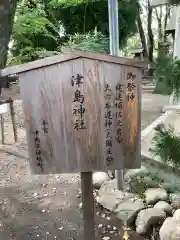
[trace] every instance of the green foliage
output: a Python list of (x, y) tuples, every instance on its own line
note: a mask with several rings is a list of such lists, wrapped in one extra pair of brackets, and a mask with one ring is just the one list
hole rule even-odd
[(101, 32), (97, 32), (97, 30), (95, 30), (86, 34), (76, 34), (70, 37), (70, 39), (67, 44), (67, 46), (83, 51), (99, 52), (104, 53), (108, 53), (109, 51), (109, 44), (108, 37), (104, 36)]
[[(72, 35), (76, 33), (83, 34), (87, 33), (93, 30), (97, 27), (97, 30), (104, 35), (109, 36), (108, 8), (108, 0), (91, 0), (93, 1), (85, 0), (71, 0), (67, 1), (63, 0), (45, 0), (49, 2), (48, 3), (49, 10), (56, 18), (56, 19), (60, 21), (63, 26), (65, 30), (65, 34), (69, 34)], [(137, 31), (135, 22), (138, 10), (138, 6), (137, 4), (138, 0), (119, 0), (119, 19), (120, 39), (120, 43), (123, 44), (129, 36), (131, 36)]]
[(145, 192), (148, 188), (148, 184), (144, 181), (144, 177), (142, 177), (140, 176), (133, 180), (134, 181), (130, 183), (131, 190), (132, 192), (137, 194), (140, 198), (144, 199), (144, 194)]
[(159, 125), (156, 129), (156, 133), (153, 139), (153, 148), (149, 150), (155, 154), (153, 155), (159, 156), (163, 162), (164, 161), (166, 163), (170, 163), (174, 166), (180, 166), (180, 135), (175, 135), (173, 129), (170, 125), (169, 128), (165, 128), (164, 125)]
[(171, 83), (172, 76), (172, 72), (174, 61), (174, 60), (171, 56), (167, 56), (167, 55), (165, 56), (160, 56), (157, 60), (156, 64), (155, 77), (156, 84), (155, 93), (165, 94), (169, 94), (172, 93), (173, 89), (172, 82)]
[(176, 58), (174, 58), (170, 56), (160, 56), (157, 60), (155, 75), (156, 84), (155, 93), (158, 93), (169, 94), (173, 92), (174, 101), (180, 99), (180, 60)]
[(180, 191), (180, 188), (176, 182), (168, 181), (170, 182), (166, 182), (161, 186), (169, 193), (174, 193)]
[(25, 47), (20, 51), (19, 55), (15, 56), (10, 55), (8, 59), (7, 65), (9, 66), (16, 65), (27, 62), (39, 59), (44, 59), (42, 58), (48, 57), (59, 54), (59, 52), (55, 51), (47, 51), (46, 49), (38, 48), (35, 49), (31, 47)]
[[(63, 0), (19, 0), (18, 8), (17, 8), (12, 38), (12, 46), (11, 53), (12, 55), (9, 60), (9, 64), (26, 62), (37, 59), (50, 54), (56, 54), (58, 50), (63, 44), (68, 45), (72, 44), (73, 48), (76, 44), (76, 49), (99, 52), (108, 52), (109, 23), (108, 20), (108, 0), (71, 0), (67, 1)], [(121, 44), (125, 43), (126, 39), (137, 31), (135, 22), (137, 14), (138, 6), (137, 4), (138, 0), (119, 0), (119, 14), (120, 40)], [(97, 29), (96, 33), (93, 29)]]
[(173, 5), (176, 5), (180, 3), (180, 0), (169, 0), (169, 3)]
[(149, 188), (157, 188), (163, 185), (165, 181), (156, 174), (150, 173), (149, 174), (145, 176), (141, 175), (138, 176), (131, 181), (133, 182), (130, 182), (131, 191), (134, 193), (138, 194), (141, 198), (144, 198), (144, 192)]
[(180, 99), (180, 61), (179, 59), (175, 59), (174, 62), (172, 69), (172, 73), (171, 82), (173, 90), (174, 101), (175, 100), (176, 100)]
[(46, 51), (56, 51), (56, 50), (60, 43), (60, 39), (59, 34), (54, 24), (49, 20), (44, 8), (43, 4), (33, 2), (29, 3), (29, 1), (21, 1), (18, 7), (16, 15), (12, 37), (13, 41), (12, 52), (14, 58), (13, 61), (25, 62), (36, 59), (40, 57), (38, 53)]

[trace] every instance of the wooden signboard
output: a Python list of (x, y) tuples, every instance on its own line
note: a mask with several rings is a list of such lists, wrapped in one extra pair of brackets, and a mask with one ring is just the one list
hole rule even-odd
[(54, 57), (17, 67), (5, 70), (3, 74), (11, 72), (19, 72), (19, 76), (21, 95), (23, 102), (31, 167), (34, 174), (62, 173), (69, 172), (86, 172), (94, 170), (111, 170), (127, 168), (140, 168), (140, 146), (141, 118), (140, 111), (141, 107), (140, 94), (140, 84), (142, 76), (142, 63), (138, 64), (133, 60), (109, 56), (109, 55), (89, 53), (76, 53), (76, 55), (70, 54), (63, 57)]
[(3, 114), (7, 113), (8, 111), (8, 104), (6, 103), (1, 105), (0, 106), (0, 115)]

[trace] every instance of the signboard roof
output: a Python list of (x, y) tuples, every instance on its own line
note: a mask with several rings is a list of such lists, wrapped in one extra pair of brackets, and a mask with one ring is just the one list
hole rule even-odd
[(56, 64), (61, 63), (75, 59), (82, 58), (92, 59), (96, 60), (100, 60), (105, 62), (109, 62), (118, 64), (130, 66), (134, 66), (140, 68), (148, 68), (148, 62), (143, 61), (139, 60), (139, 61), (133, 59), (120, 57), (117, 57), (106, 54), (95, 53), (89, 52), (85, 52), (73, 50), (71, 52), (71, 49), (68, 53), (64, 53), (56, 56), (50, 57), (45, 58), (40, 60), (34, 61), (20, 65), (9, 67), (1, 70), (0, 74), (2, 77), (10, 75), (19, 74), (23, 72), (29, 71), (34, 69), (41, 68), (52, 65)]

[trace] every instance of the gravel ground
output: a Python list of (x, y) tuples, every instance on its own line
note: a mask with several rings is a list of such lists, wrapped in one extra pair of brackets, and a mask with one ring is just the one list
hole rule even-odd
[[(80, 193), (80, 181), (79, 174), (66, 174), (51, 176), (31, 176), (28, 163), (28, 156), (22, 109), (22, 104), (19, 95), (19, 89), (17, 88), (13, 98), (20, 99), (15, 102), (16, 118), (17, 122), (19, 141), (15, 144), (13, 140), (11, 120), (9, 114), (5, 114), (5, 137), (6, 145), (0, 147), (0, 233), (0, 239), (7, 240), (51, 240), (55, 239), (70, 240), (75, 239), (79, 240), (83, 239), (83, 228), (82, 213), (79, 206), (81, 202)], [(116, 240), (122, 239), (122, 224), (111, 214), (106, 212), (96, 205), (95, 210), (95, 214), (97, 238), (107, 240), (111, 239)], [(142, 128), (149, 124), (153, 120), (160, 115), (160, 109), (168, 102), (167, 97), (146, 93), (148, 94), (143, 94), (143, 101)], [(139, 240), (144, 239), (132, 231), (130, 240)], [(5, 97), (12, 93), (8, 92)]]

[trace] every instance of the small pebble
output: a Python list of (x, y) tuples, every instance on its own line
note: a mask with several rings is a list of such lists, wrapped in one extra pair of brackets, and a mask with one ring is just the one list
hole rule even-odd
[(117, 230), (117, 227), (113, 226), (113, 229), (114, 231)]
[(36, 236), (39, 237), (41, 235), (37, 234)]
[(110, 240), (110, 237), (106, 236), (101, 239), (105, 240)]
[(103, 219), (107, 216), (104, 214), (102, 214), (101, 217)]
[(99, 224), (98, 227), (98, 228), (102, 228), (103, 226), (103, 224)]
[(46, 235), (49, 235), (49, 232), (46, 232)]
[(44, 209), (42, 209), (43, 214), (46, 210)]
[(59, 228), (57, 229), (61, 231), (63, 230), (63, 227), (61, 227)]
[(108, 221), (111, 220), (111, 217), (106, 217), (106, 221), (107, 219)]
[(112, 227), (109, 225), (106, 227), (109, 229)]

